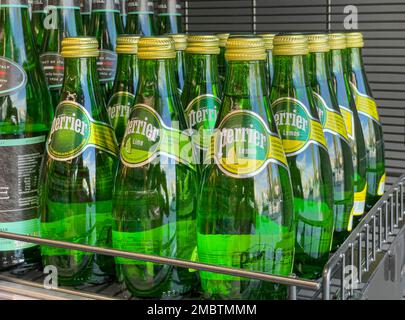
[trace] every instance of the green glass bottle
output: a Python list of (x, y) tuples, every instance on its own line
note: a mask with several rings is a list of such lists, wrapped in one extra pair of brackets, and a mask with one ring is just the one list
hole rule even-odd
[(174, 41), (175, 45), (176, 55), (176, 67), (175, 74), (178, 86), (178, 90), (181, 97), (184, 86), (186, 74), (186, 65), (185, 56), (184, 52), (187, 47), (187, 36), (183, 34), (170, 34), (172, 35), (167, 35)]
[(154, 18), (154, 5), (153, 1), (149, 0), (128, 0), (127, 9), (127, 22), (125, 30), (127, 34), (137, 34), (149, 37), (157, 34)]
[[(286, 276), (290, 275), (293, 267), (295, 238), (293, 198), (290, 176), (282, 145), (271, 110), (266, 83), (265, 63), (266, 55), (263, 40), (258, 37), (235, 37), (228, 40), (226, 50), (226, 58), (228, 62), (224, 98), (218, 118), (210, 154), (212, 161), (204, 169), (202, 186), (199, 196), (197, 220), (198, 257), (200, 262)], [(201, 282), (206, 298), (251, 300), (256, 299), (282, 299), (286, 297), (286, 291), (283, 287), (259, 281), (207, 272), (200, 272)]]
[(229, 33), (221, 33), (216, 35), (220, 40), (219, 44), (220, 48), (220, 53), (218, 58), (219, 78), (220, 76), (221, 87), (224, 88), (225, 79), (226, 71), (226, 67), (227, 63), (225, 57), (225, 50), (227, 41), (230, 35)]
[(122, 22), (122, 23), (124, 30), (126, 26), (127, 12), (127, 0), (120, 0), (120, 14)]
[(366, 154), (366, 177), (367, 181), (366, 212), (368, 212), (378, 201), (384, 193), (386, 176), (385, 167), (385, 152), (383, 132), (379, 116), (376, 102), (373, 97), (371, 89), (369, 85), (366, 72), (364, 66), (362, 51), (364, 44), (362, 33), (346, 33), (348, 52), (348, 71), (352, 93), (354, 97), (360, 120), (365, 140)]
[[(41, 183), (40, 207), (41, 211), (41, 235), (46, 238), (102, 247), (110, 247), (112, 239), (111, 223), (113, 180), (116, 167), (118, 148), (113, 129), (110, 125), (104, 102), (102, 97), (96, 69), (96, 60), (99, 53), (97, 39), (90, 37), (78, 37), (63, 39), (61, 53), (65, 60), (65, 78), (61, 94), (61, 101), (56, 110), (50, 134), (47, 141)], [(42, 246), (41, 251), (43, 264), (57, 266), (59, 285), (78, 285), (90, 281), (103, 281), (104, 272), (109, 272), (113, 266), (113, 260), (106, 258), (97, 259), (97, 266), (93, 254), (74, 250)]]
[(84, 35), (88, 35), (91, 21), (91, 7), (92, 1), (90, 0), (80, 0), (80, 13), (81, 13), (83, 29), (83, 33)]
[[(36, 44), (30, 23), (27, 0), (0, 0), (0, 173), (0, 230), (8, 232), (34, 236), (40, 236), (40, 224), (38, 204), (38, 178), (42, 157), (45, 150), (46, 137), (51, 127), (53, 112), (45, 80), (36, 51)], [(4, 239), (0, 239), (0, 270), (23, 263), (34, 263), (40, 261), (39, 247), (32, 244)]]
[(47, 4), (47, 0), (33, 0), (32, 5), (32, 12), (31, 21), (33, 28), (35, 40), (38, 48), (41, 48), (43, 42), (45, 30), (44, 24), (47, 13), (46, 8)]
[[(189, 128), (193, 130), (193, 142), (196, 148), (197, 164), (203, 164), (211, 144), (211, 136), (214, 130), (218, 114), (220, 109), (222, 92), (219, 79), (218, 70), (219, 40), (216, 36), (192, 35), (188, 37), (188, 43), (186, 51), (186, 60), (187, 70), (184, 89), (182, 95), (182, 102), (185, 112)], [(202, 166), (198, 166), (201, 174)]]
[(335, 228), (333, 246), (333, 250), (336, 250), (345, 240), (349, 234), (348, 228), (350, 220), (353, 215), (354, 205), (354, 170), (351, 150), (348, 136), (346, 128), (333, 87), (331, 73), (328, 58), (328, 54), (330, 50), (328, 36), (324, 34), (308, 35), (309, 50), (310, 54), (309, 59), (309, 74), (315, 102), (321, 123), (323, 127), (332, 167), (333, 176), (334, 204)]
[(274, 77), (274, 71), (273, 54), (273, 50), (274, 46), (273, 43), (275, 35), (276, 34), (261, 34), (260, 36), (263, 38), (265, 45), (267, 55), (266, 66), (266, 72), (268, 80), (268, 85), (270, 89), (272, 85), (272, 80)]
[(274, 116), (280, 133), (290, 169), (293, 188), (296, 225), (296, 252), (294, 269), (297, 275), (311, 279), (320, 277), (324, 266), (328, 259), (332, 244), (334, 227), (332, 169), (325, 138), (313, 97), (308, 75), (307, 55), (309, 54), (307, 39), (304, 35), (281, 35), (274, 38), (275, 71), (271, 93), (271, 100)]
[(179, 0), (159, 0), (158, 7), (158, 16), (157, 18), (158, 22), (159, 34), (179, 34), (184, 33), (183, 21), (183, 17), (181, 4)]
[(75, 37), (83, 35), (83, 31), (82, 22), (80, 14), (80, 0), (48, 0), (48, 9), (50, 14), (53, 15), (54, 22), (46, 30), (40, 57), (40, 59), (46, 78), (49, 90), (51, 94), (52, 102), (54, 109), (59, 104), (60, 94), (62, 88), (64, 73), (64, 60), (60, 53), (62, 39), (66, 37)]
[(111, 95), (114, 82), (117, 65), (116, 43), (118, 35), (123, 34), (123, 28), (120, 16), (120, 5), (119, 0), (92, 0), (92, 8), (91, 23), (89, 31), (90, 35), (96, 37), (99, 42), (100, 54), (97, 63), (98, 74), (102, 89), (102, 93), (107, 103)]
[[(146, 37), (140, 39), (138, 46), (138, 57), (140, 61), (140, 76), (135, 103), (132, 108), (121, 148), (121, 160), (115, 182), (113, 212), (114, 221), (113, 232), (113, 242), (114, 248), (126, 251), (150, 254), (186, 260), (195, 259), (196, 251), (196, 204), (197, 182), (190, 136), (186, 132), (187, 126), (177, 89), (175, 78), (175, 61), (176, 55), (173, 41), (167, 37)], [(118, 277), (126, 293), (141, 298), (179, 299), (192, 291), (198, 284), (196, 271), (153, 263), (116, 258)]]
[(349, 223), (349, 232), (353, 229), (364, 214), (367, 189), (366, 170), (366, 154), (364, 137), (358, 112), (351, 92), (348, 74), (346, 48), (347, 47), (345, 35), (339, 33), (329, 34), (329, 42), (331, 50), (329, 54), (329, 61), (332, 71), (332, 79), (341, 112), (345, 122), (353, 157), (354, 175), (354, 188), (355, 194), (353, 216)]
[(139, 73), (137, 53), (137, 47), (139, 39), (139, 36), (122, 35), (117, 38), (117, 44), (116, 51), (118, 55), (118, 65), (112, 95), (107, 106), (107, 110), (119, 144), (121, 144), (122, 139), (123, 139), (131, 107), (134, 105), (135, 98), (139, 77)]

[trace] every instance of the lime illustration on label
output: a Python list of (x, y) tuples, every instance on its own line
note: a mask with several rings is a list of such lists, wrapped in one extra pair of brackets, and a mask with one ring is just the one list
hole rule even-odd
[(221, 103), (220, 99), (211, 94), (204, 94), (206, 95), (201, 95), (192, 100), (187, 107), (185, 112), (186, 112), (188, 123), (189, 128), (193, 130), (193, 142), (198, 149), (206, 150), (210, 147), (211, 139), (211, 135), (215, 127), (216, 122)]
[(273, 103), (273, 108), (274, 116), (280, 135), (282, 139), (285, 153), (287, 157), (294, 156), (302, 152), (311, 144), (317, 144), (326, 149), (326, 142), (321, 123), (317, 120), (312, 118), (307, 108), (303, 103), (296, 99), (287, 97), (289, 98), (280, 98)]
[(166, 126), (158, 113), (154, 109), (147, 105), (143, 104), (136, 104), (133, 108), (130, 116), (122, 143), (121, 154), (121, 160), (127, 167), (141, 167), (150, 163), (162, 154), (171, 159), (184, 164), (195, 170), (194, 163), (193, 150), (190, 136), (184, 132), (177, 129)]
[(349, 109), (345, 107), (341, 106), (339, 106), (339, 107), (341, 111), (344, 122), (346, 129), (348, 137), (351, 140), (355, 140), (355, 132), (354, 117), (353, 112)]
[(54, 119), (46, 146), (47, 151), (49, 156), (56, 160), (63, 161), (71, 160), (81, 154), (89, 147), (95, 147), (116, 156), (118, 153), (118, 148), (113, 129), (110, 125), (93, 119), (85, 108), (78, 103), (70, 101), (63, 101), (58, 106), (56, 110)]
[(359, 113), (359, 115), (363, 115), (380, 124), (380, 120), (379, 116), (376, 102), (373, 98), (359, 92), (358, 88), (352, 83), (351, 84), (352, 90), (354, 95), (356, 106), (357, 109)]
[(25, 86), (27, 80), (27, 76), (25, 71), (20, 65), (9, 59), (5, 57), (0, 57), (0, 97), (9, 95), (13, 94), (20, 89)]
[(287, 166), (287, 162), (282, 145), (281, 139), (275, 134), (271, 132), (267, 125), (260, 116), (251, 111), (243, 110), (239, 110), (230, 113), (223, 119), (214, 135), (214, 158), (215, 162), (223, 173), (234, 178), (242, 179), (252, 177), (257, 175), (265, 169), (269, 163), (275, 163), (280, 165)]
[(324, 99), (318, 93), (314, 92), (313, 94), (314, 96), (321, 123), (324, 129), (324, 131), (341, 137), (348, 141), (349, 139), (344, 120), (342, 115), (338, 112), (334, 110), (329, 107)]

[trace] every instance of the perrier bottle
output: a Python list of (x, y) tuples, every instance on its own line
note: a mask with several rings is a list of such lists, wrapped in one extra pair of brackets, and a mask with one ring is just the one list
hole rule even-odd
[(157, 20), (158, 22), (159, 34), (180, 34), (184, 32), (183, 23), (182, 19), (183, 17), (181, 4), (179, 0), (159, 0), (158, 7), (158, 15)]
[(219, 79), (218, 70), (219, 41), (216, 36), (202, 35), (193, 35), (188, 37), (188, 43), (186, 51), (186, 60), (187, 70), (185, 84), (182, 96), (182, 101), (186, 116), (189, 128), (193, 130), (193, 142), (196, 148), (197, 163), (203, 164), (210, 146), (212, 133), (215, 128), (217, 117), (220, 109), (222, 92)]
[(172, 34), (167, 36), (171, 37), (175, 44), (176, 58), (176, 72), (175, 70), (176, 79), (178, 87), (179, 94), (181, 95), (183, 90), (185, 81), (186, 73), (186, 65), (185, 56), (184, 52), (187, 47), (187, 36), (184, 34)]
[[(197, 185), (192, 146), (180, 100), (175, 79), (175, 61), (176, 55), (173, 41), (167, 37), (146, 37), (140, 39), (138, 46), (138, 57), (140, 61), (140, 76), (135, 103), (131, 111), (120, 152), (121, 160), (115, 182), (113, 213), (114, 222), (113, 231), (113, 247), (122, 250), (187, 260), (196, 259), (196, 203)], [(198, 284), (196, 270), (182, 269), (168, 265), (116, 258), (118, 277), (127, 293), (143, 298), (156, 298), (169, 299), (182, 297), (191, 291)]]
[(329, 54), (329, 59), (332, 71), (332, 79), (337, 97), (339, 106), (344, 119), (347, 131), (352, 152), (352, 156), (354, 169), (354, 188), (355, 194), (353, 216), (349, 223), (349, 231), (351, 231), (357, 222), (365, 212), (365, 205), (367, 188), (366, 173), (366, 154), (364, 137), (358, 112), (351, 91), (348, 74), (346, 47), (347, 47), (345, 35), (339, 33), (329, 34), (329, 42), (331, 50)]
[(116, 43), (118, 35), (123, 34), (123, 28), (120, 13), (120, 5), (119, 0), (92, 0), (92, 6), (91, 23), (89, 33), (92, 36), (96, 37), (99, 43), (100, 54), (97, 61), (97, 68), (102, 90), (102, 94), (106, 102), (107, 102), (111, 94), (114, 82), (117, 65)]
[(127, 7), (127, 21), (125, 31), (128, 34), (132, 34), (146, 36), (153, 36), (157, 34), (156, 28), (154, 20), (154, 4), (152, 0), (128, 0)]
[(372, 92), (367, 79), (367, 75), (365, 71), (362, 54), (362, 49), (364, 45), (363, 37), (361, 33), (346, 33), (348, 61), (348, 73), (351, 87), (364, 135), (366, 151), (366, 176), (367, 182), (366, 213), (370, 210), (384, 193), (386, 176), (385, 169), (385, 156), (383, 130), (380, 121), (376, 102), (373, 97)]
[[(234, 37), (227, 41), (226, 57), (228, 64), (224, 98), (218, 118), (210, 155), (214, 158), (205, 168), (203, 176), (202, 189), (199, 196), (197, 223), (198, 257), (200, 262), (278, 275), (289, 276), (293, 267), (295, 231), (292, 186), (287, 161), (270, 107), (265, 69), (266, 55), (263, 40), (258, 37)], [(265, 282), (207, 272), (200, 272), (202, 287), (207, 298), (218, 299), (278, 299), (285, 298), (285, 288)]]
[(309, 57), (309, 72), (311, 85), (320, 120), (324, 130), (327, 145), (332, 167), (333, 177), (335, 226), (333, 250), (337, 249), (345, 240), (349, 234), (348, 228), (350, 220), (353, 214), (354, 206), (354, 172), (352, 156), (348, 135), (333, 87), (331, 73), (328, 58), (328, 54), (330, 50), (328, 36), (325, 34), (308, 35), (310, 56)]
[(82, 19), (83, 31), (84, 35), (88, 35), (89, 34), (89, 30), (91, 19), (91, 8), (92, 0), (80, 0), (80, 11)]
[[(44, 161), (40, 200), (41, 216), (41, 236), (46, 238), (102, 247), (108, 247), (111, 243), (111, 221), (113, 180), (117, 160), (118, 148), (113, 129), (110, 125), (103, 98), (101, 97), (96, 67), (96, 59), (99, 54), (97, 39), (90, 37), (75, 37), (62, 40), (62, 55), (65, 59), (65, 78), (61, 94), (61, 102), (56, 108), (54, 121), (46, 145), (47, 152)], [(88, 281), (92, 275), (103, 275), (97, 267), (109, 273), (112, 267), (108, 258), (97, 259), (97, 266), (94, 264), (95, 258), (93, 254), (73, 250), (44, 246), (40, 249), (44, 264), (57, 266), (59, 283), (67, 285), (77, 285)]]
[(80, 14), (80, 0), (48, 0), (48, 7), (54, 15), (54, 23), (46, 29), (40, 57), (41, 62), (47, 81), (48, 87), (51, 94), (52, 102), (54, 109), (58, 105), (60, 98), (60, 92), (62, 87), (64, 74), (64, 60), (60, 53), (62, 39), (66, 37), (75, 37), (83, 35), (83, 31), (82, 22)]
[(274, 71), (273, 54), (273, 50), (274, 46), (273, 42), (274, 40), (275, 34), (260, 34), (264, 41), (267, 55), (266, 64), (266, 72), (268, 80), (268, 85), (270, 89), (272, 84), (272, 80), (274, 77)]
[(134, 103), (139, 77), (138, 59), (137, 57), (139, 36), (123, 35), (117, 38), (117, 44), (116, 51), (118, 55), (118, 65), (112, 95), (107, 106), (107, 110), (110, 118), (111, 123), (115, 131), (118, 143), (121, 144), (124, 134), (130, 111), (130, 109)]
[(309, 53), (307, 39), (304, 35), (281, 35), (274, 38), (275, 71), (271, 95), (272, 109), (280, 133), (290, 169), (293, 188), (296, 225), (296, 242), (295, 271), (297, 275), (307, 278), (317, 278), (321, 276), (323, 268), (328, 259), (332, 244), (334, 225), (333, 200), (333, 186), (331, 164), (323, 131), (313, 97), (308, 76), (307, 54)]
[(33, 28), (35, 40), (38, 48), (41, 48), (42, 46), (43, 41), (44, 37), (45, 29), (44, 25), (47, 14), (46, 8), (47, 4), (47, 0), (33, 0), (32, 5), (32, 14), (31, 21)]
[(226, 71), (226, 65), (227, 63), (225, 57), (225, 50), (227, 41), (231, 34), (227, 33), (221, 33), (216, 35), (219, 39), (220, 53), (218, 59), (219, 76), (220, 78), (221, 86), (224, 87)]
[[(38, 205), (38, 179), (42, 157), (45, 150), (46, 137), (50, 129), (53, 116), (53, 112), (45, 80), (36, 51), (36, 45), (29, 18), (28, 5), (27, 0), (0, 0), (0, 173), (0, 230), (8, 232), (34, 236), (40, 236), (40, 223)], [(39, 247), (32, 244), (0, 238), (0, 269), (7, 268), (25, 262), (29, 263), (39, 261)]]

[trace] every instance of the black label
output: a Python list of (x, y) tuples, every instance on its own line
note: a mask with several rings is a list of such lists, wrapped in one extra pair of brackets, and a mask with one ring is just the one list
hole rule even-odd
[(143, 0), (129, 0), (127, 4), (127, 12), (130, 13), (135, 13), (140, 12), (153, 14), (154, 12), (154, 6), (153, 1)]
[(11, 5), (15, 6), (28, 7), (28, 0), (0, 0), (0, 6), (5, 5)]
[(72, 8), (72, 7), (76, 8), (80, 8), (81, 4), (80, 5), (80, 0), (48, 0), (48, 5), (50, 6), (65, 7)]
[(100, 82), (103, 83), (114, 81), (116, 69), (117, 61), (117, 55), (115, 52), (107, 50), (100, 50), (100, 54), (97, 60), (97, 68)]
[(176, 0), (162, 0), (164, 1), (159, 1), (158, 8), (158, 14), (161, 15), (181, 15), (182, 13), (182, 8), (180, 2)]
[(0, 140), (0, 222), (12, 222), (32, 219), (36, 218), (36, 210), (38, 206), (38, 188), (41, 162), (45, 147), (46, 135), (36, 137), (23, 139), (9, 140)]
[(86, 15), (90, 15), (91, 13), (91, 0), (81, 0), (80, 2), (81, 14)]
[(43, 13), (45, 11), (46, 1), (44, 0), (33, 0), (32, 7), (32, 12), (36, 12)]
[(49, 89), (52, 90), (58, 90), (62, 87), (64, 74), (64, 59), (60, 54), (56, 53), (45, 53), (40, 56), (40, 60), (45, 74)]
[(109, 11), (120, 12), (120, 4), (119, 0), (92, 0), (92, 11), (98, 10), (105, 11)]
[(19, 65), (13, 61), (9, 59), (4, 57), (0, 57), (0, 97), (9, 95), (13, 94), (20, 89), (25, 86), (27, 80), (27, 76), (25, 70)]

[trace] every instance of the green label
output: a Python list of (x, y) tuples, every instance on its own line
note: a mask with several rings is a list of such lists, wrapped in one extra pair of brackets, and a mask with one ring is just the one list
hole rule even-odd
[(210, 146), (212, 133), (215, 128), (217, 118), (218, 114), (221, 104), (221, 100), (217, 97), (211, 94), (204, 94), (206, 95), (201, 95), (192, 100), (188, 105), (186, 109), (186, 113), (188, 121), (189, 128), (193, 129), (193, 142), (198, 149), (207, 150)]
[[(22, 221), (14, 222), (0, 222), (0, 231), (5, 232), (18, 234), (30, 236), (39, 237), (40, 235), (40, 219), (33, 219), (31, 220)], [(19, 241), (0, 238), (0, 252), (20, 250), (25, 249), (36, 246), (37, 245)]]
[(75, 158), (81, 154), (89, 147), (94, 147), (114, 155), (118, 155), (118, 148), (114, 132), (111, 126), (105, 123), (92, 119), (89, 113), (80, 104), (69, 101), (63, 101), (57, 107), (50, 134), (47, 143), (47, 151), (49, 156), (58, 161), (66, 161)]
[(162, 154), (180, 163), (182, 163), (194, 169), (193, 149), (190, 136), (183, 132), (177, 129), (168, 127), (164, 124), (159, 114), (152, 108), (144, 104), (137, 104), (132, 110), (127, 126), (121, 149), (121, 160), (127, 167), (141, 167), (147, 165)]
[(341, 137), (347, 141), (349, 140), (348, 134), (346, 128), (344, 119), (342, 115), (338, 112), (329, 107), (324, 99), (318, 94), (314, 92), (315, 103), (316, 103), (320, 120), (325, 132), (327, 132)]
[(130, 110), (135, 100), (135, 96), (128, 92), (123, 92), (121, 91), (114, 94), (109, 101), (107, 110), (109, 115), (110, 121), (115, 131), (118, 142), (122, 142), (121, 141), (124, 135), (127, 122), (130, 114)]
[(281, 98), (277, 100), (272, 104), (273, 108), (274, 116), (280, 134), (282, 139), (285, 152), (288, 157), (294, 156), (304, 151), (309, 145), (313, 143), (326, 148), (326, 142), (322, 126), (319, 121), (312, 118), (308, 109), (303, 103), (293, 98)]
[(228, 114), (222, 121), (214, 137), (214, 158), (217, 165), (223, 173), (234, 178), (248, 178), (257, 175), (266, 168), (267, 164), (273, 162), (287, 167), (287, 163), (280, 138), (275, 134), (270, 131), (267, 125), (260, 116), (251, 111), (243, 110), (238, 110)]

